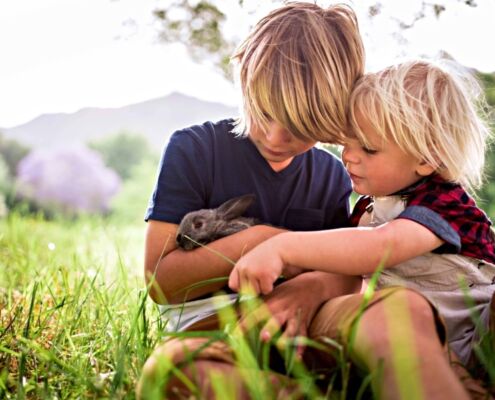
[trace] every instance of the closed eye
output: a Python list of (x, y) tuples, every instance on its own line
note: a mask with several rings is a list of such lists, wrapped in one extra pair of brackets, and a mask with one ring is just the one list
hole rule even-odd
[(363, 146), (362, 148), (365, 153), (370, 155), (374, 155), (378, 153), (378, 151), (373, 149), (368, 148)]

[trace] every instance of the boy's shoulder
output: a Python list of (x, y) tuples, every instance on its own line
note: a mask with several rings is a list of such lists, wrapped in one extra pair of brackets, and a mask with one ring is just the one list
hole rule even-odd
[(206, 152), (210, 152), (214, 149), (222, 149), (229, 146), (232, 140), (236, 138), (236, 135), (233, 131), (235, 127), (235, 120), (231, 118), (221, 120), (216, 122), (208, 121), (201, 124), (192, 125), (178, 130), (173, 133), (165, 147), (166, 150), (174, 151), (181, 150), (190, 153), (191, 151)]
[(197, 124), (186, 127), (178, 130), (173, 133), (171, 137), (173, 139), (190, 137), (194, 139), (203, 141), (213, 137), (232, 136), (234, 135), (233, 131), (235, 127), (235, 119), (231, 118), (223, 119), (215, 122), (207, 121), (201, 124)]

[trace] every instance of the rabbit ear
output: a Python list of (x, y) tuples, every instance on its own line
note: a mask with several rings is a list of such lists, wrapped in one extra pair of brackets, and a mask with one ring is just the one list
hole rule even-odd
[(253, 194), (249, 194), (231, 199), (227, 201), (218, 207), (217, 212), (219, 216), (227, 220), (230, 220), (237, 217), (241, 216), (246, 210), (254, 201), (256, 196)]

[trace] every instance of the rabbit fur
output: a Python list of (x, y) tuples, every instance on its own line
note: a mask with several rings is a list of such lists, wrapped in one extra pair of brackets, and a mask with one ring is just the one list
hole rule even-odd
[[(255, 194), (249, 194), (231, 199), (222, 204), (218, 208), (212, 209), (203, 209), (187, 213), (183, 218), (178, 228), (176, 238), (176, 242), (179, 247), (185, 250), (190, 250), (218, 239), (235, 233), (248, 228), (259, 223), (255, 218), (250, 218), (241, 216), (252, 203), (255, 199)], [(196, 243), (188, 239), (188, 237), (194, 240)]]

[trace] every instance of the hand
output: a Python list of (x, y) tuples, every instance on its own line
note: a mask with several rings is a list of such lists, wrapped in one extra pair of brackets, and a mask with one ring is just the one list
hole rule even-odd
[[(328, 298), (323, 290), (311, 291), (308, 292), (308, 286), (312, 286), (315, 280), (321, 281), (321, 277), (310, 273), (300, 275), (295, 278), (278, 285), (270, 294), (264, 297), (264, 304), (252, 311), (248, 314), (243, 316), (240, 322), (241, 328), (245, 331), (256, 325), (261, 326), (260, 335), (261, 340), (267, 342), (271, 340), (279, 331), (283, 331), (282, 340), (289, 339), (299, 336), (307, 336), (309, 326), (315, 315), (319, 307)], [(304, 350), (304, 345), (298, 345), (297, 350), (297, 355), (301, 356)]]
[(230, 274), (228, 285), (232, 290), (237, 291), (244, 289), (255, 292), (257, 294), (269, 294), (273, 289), (273, 284), (282, 273), (285, 266), (280, 254), (278, 246), (273, 243), (273, 240), (267, 240), (256, 247), (238, 260)]

